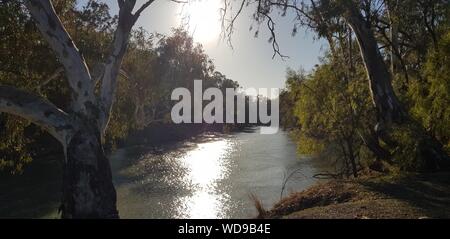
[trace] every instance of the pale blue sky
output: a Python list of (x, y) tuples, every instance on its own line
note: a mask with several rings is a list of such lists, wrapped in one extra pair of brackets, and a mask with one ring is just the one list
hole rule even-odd
[[(204, 19), (198, 17), (193, 19), (195, 27), (191, 27), (195, 41), (201, 42), (206, 52), (213, 60), (217, 69), (228, 77), (238, 82), (244, 88), (254, 87), (259, 88), (283, 88), (287, 66), (297, 70), (301, 66), (306, 70), (310, 70), (319, 61), (318, 57), (323, 54), (326, 47), (323, 41), (313, 41), (314, 33), (300, 29), (295, 37), (291, 36), (293, 24), (293, 16), (289, 14), (285, 17), (277, 16), (273, 18), (276, 22), (277, 37), (281, 52), (290, 58), (283, 60), (278, 57), (272, 58), (273, 53), (272, 46), (268, 43), (269, 33), (265, 24), (261, 25), (259, 37), (254, 39), (254, 32), (249, 31), (252, 22), (251, 16), (253, 8), (251, 6), (242, 12), (235, 25), (235, 29), (232, 40), (233, 50), (226, 42), (219, 40), (220, 26), (219, 18), (220, 14), (221, 0), (202, 0), (191, 7), (183, 7), (182, 4), (171, 2), (167, 0), (156, 0), (141, 16), (135, 27), (143, 26), (148, 32), (158, 32), (164, 34), (170, 34), (170, 29), (180, 25), (183, 14), (187, 14), (191, 11)], [(112, 14), (116, 14), (118, 9), (116, 0), (108, 1), (104, 0), (110, 5)], [(137, 6), (141, 5), (145, 0), (138, 0)], [(238, 8), (239, 2), (235, 2), (235, 9)], [(82, 4), (86, 0), (81, 0), (78, 4)]]

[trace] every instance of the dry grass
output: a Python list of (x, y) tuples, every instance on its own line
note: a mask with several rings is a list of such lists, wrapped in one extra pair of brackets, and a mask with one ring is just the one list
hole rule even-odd
[(267, 212), (263, 205), (261, 200), (254, 194), (253, 193), (249, 195), (249, 196), (253, 203), (258, 213), (257, 217), (255, 218), (260, 219), (262, 219), (267, 217), (266, 212)]
[(439, 173), (441, 174), (419, 175), (412, 175), (399, 177), (385, 176), (368, 177), (356, 180), (340, 180), (332, 181), (312, 187), (304, 191), (292, 194), (274, 205), (272, 209), (266, 211), (259, 205), (259, 218), (450, 218), (450, 173)]

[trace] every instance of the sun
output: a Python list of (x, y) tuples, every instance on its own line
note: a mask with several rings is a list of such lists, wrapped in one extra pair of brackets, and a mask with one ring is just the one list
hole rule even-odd
[(179, 19), (181, 24), (192, 34), (195, 41), (205, 45), (214, 41), (218, 39), (220, 35), (221, 31), (220, 16), (221, 0), (190, 0), (185, 4), (180, 4), (180, 10)]

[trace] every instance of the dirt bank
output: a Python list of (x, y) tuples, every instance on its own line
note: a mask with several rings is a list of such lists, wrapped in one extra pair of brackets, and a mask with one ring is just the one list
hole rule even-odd
[(450, 218), (450, 173), (435, 173), (433, 174), (422, 174), (395, 176), (372, 176), (354, 180), (335, 180), (312, 187), (302, 192), (294, 193), (278, 202), (272, 209), (260, 212), (260, 217), (269, 218), (318, 218), (329, 219), (344, 218), (348, 219), (359, 218)]

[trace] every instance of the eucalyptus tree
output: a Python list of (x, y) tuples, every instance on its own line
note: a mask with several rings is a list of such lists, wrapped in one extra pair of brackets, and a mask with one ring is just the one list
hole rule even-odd
[[(422, 127), (412, 120), (403, 104), (399, 99), (392, 84), (393, 78), (382, 52), (379, 47), (379, 42), (374, 28), (377, 10), (388, 8), (386, 3), (392, 1), (370, 0), (361, 1), (351, 0), (224, 0), (223, 15), (224, 31), (226, 36), (231, 37), (235, 22), (246, 7), (253, 7), (253, 19), (256, 23), (266, 25), (270, 35), (269, 41), (274, 51), (274, 56), (278, 55), (284, 57), (277, 40), (276, 23), (276, 16), (287, 16), (290, 12), (296, 17), (293, 26), (293, 35), (297, 32), (299, 27), (306, 27), (313, 30), (318, 36), (327, 40), (330, 46), (331, 55), (336, 55), (336, 34), (346, 27), (352, 30), (351, 36), (355, 37), (367, 76), (371, 99), (376, 110), (378, 122), (374, 128), (375, 140), (369, 140), (376, 143), (368, 145), (376, 155), (383, 158), (386, 151), (380, 148), (377, 142), (379, 138), (392, 148), (396, 148), (396, 144), (391, 138), (392, 126), (397, 125), (403, 126), (408, 125), (418, 131), (422, 132), (422, 138), (419, 142), (425, 142), (421, 152), (430, 163), (430, 167), (435, 168), (448, 164), (449, 158), (440, 145), (424, 131)], [(438, 4), (442, 1), (421, 1), (426, 5)], [(237, 5), (237, 9), (234, 13), (232, 8)], [(254, 34), (258, 35), (259, 27)], [(393, 48), (397, 47), (395, 42)], [(428, 29), (435, 29), (429, 26)]]
[(121, 63), (126, 51), (132, 28), (143, 11), (152, 4), (154, 0), (147, 1), (134, 11), (136, 0), (117, 0), (119, 8), (117, 27), (110, 48), (110, 52), (99, 73), (93, 74), (75, 43), (58, 16), (50, 0), (25, 0), (25, 5), (45, 41), (53, 51), (63, 67), (65, 76), (71, 91), (71, 101), (69, 109), (64, 111), (56, 106), (45, 98), (21, 89), (4, 85), (0, 86), (0, 112), (4, 112), (21, 117), (43, 128), (59, 141), (63, 147), (65, 156), (64, 161), (63, 192), (60, 210), (63, 218), (119, 218), (116, 206), (116, 192), (113, 184), (109, 160), (106, 156), (103, 149), (103, 139), (109, 120), (114, 100)]
[[(343, 21), (354, 31), (360, 48), (360, 52), (364, 61), (371, 90), (373, 102), (378, 111), (381, 121), (388, 122), (398, 122), (402, 121), (404, 111), (392, 88), (391, 80), (391, 76), (380, 52), (373, 32), (366, 20), (361, 9), (364, 6), (356, 1), (346, 0), (321, 0), (317, 1), (313, 0), (309, 1), (283, 0), (241, 0), (241, 8), (238, 12), (239, 15), (242, 8), (247, 5), (256, 4), (256, 9), (253, 18), (259, 23), (266, 23), (271, 34), (271, 40), (275, 53), (281, 55), (280, 48), (276, 39), (275, 24), (274, 17), (270, 14), (278, 10), (284, 15), (289, 11), (293, 11), (296, 15), (297, 22), (294, 27), (294, 32), (296, 32), (298, 26), (306, 26), (316, 31), (319, 36), (326, 38), (330, 46), (332, 52), (336, 51), (335, 46), (334, 33), (342, 27)], [(237, 18), (233, 18), (226, 30), (232, 31), (233, 22)]]

